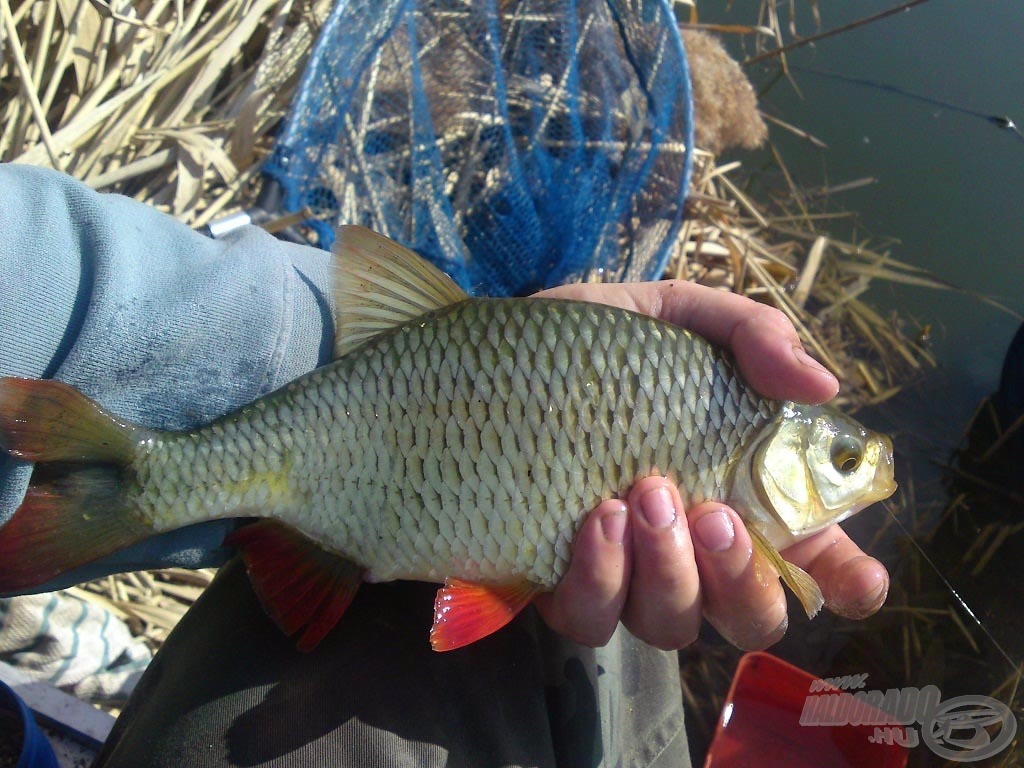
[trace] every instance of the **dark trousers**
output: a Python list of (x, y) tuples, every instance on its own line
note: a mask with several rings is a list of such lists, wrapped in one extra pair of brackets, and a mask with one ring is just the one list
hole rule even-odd
[(134, 768), (149, 766), (439, 766), (483, 768), (578, 766), (656, 766), (662, 768), (689, 766), (676, 655), (652, 649), (620, 629), (607, 647), (596, 651), (570, 643), (549, 631), (531, 608), (505, 629), (465, 649), (435, 654), (427, 643), (435, 585), (412, 583), (364, 585), (344, 618), (313, 653), (300, 654), (262, 612), (238, 560), (226, 566), (168, 639), (145, 674), (111, 734), (95, 766)]

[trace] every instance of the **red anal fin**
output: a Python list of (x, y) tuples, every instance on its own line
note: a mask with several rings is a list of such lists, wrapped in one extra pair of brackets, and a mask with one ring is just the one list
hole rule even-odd
[(306, 536), (281, 523), (267, 520), (245, 526), (229, 534), (224, 543), (240, 548), (255, 591), (267, 613), (288, 637), (297, 636), (297, 649), (304, 652), (312, 651), (339, 621), (351, 603), (363, 578), (363, 569), (350, 561), (327, 552)]
[(433, 625), (430, 634), (432, 648), (436, 651), (447, 651), (462, 647), (493, 633), (507, 624), (524, 608), (530, 603), (540, 590), (536, 585), (526, 582), (496, 586), (487, 586), (450, 578), (446, 580), (444, 587), (438, 590), (435, 600)]

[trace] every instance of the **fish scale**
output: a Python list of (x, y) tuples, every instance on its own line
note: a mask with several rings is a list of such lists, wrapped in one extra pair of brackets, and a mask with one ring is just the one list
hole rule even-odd
[[(142, 515), (164, 528), (252, 509), (292, 525), (329, 549), (366, 565), (373, 579), (462, 577), (486, 582), (521, 577), (548, 588), (566, 571), (571, 542), (582, 516), (602, 499), (624, 493), (638, 477), (660, 470), (679, 482), (689, 503), (723, 496), (730, 464), (721, 459), (736, 452), (748, 434), (770, 419), (778, 405), (755, 396), (735, 375), (731, 363), (694, 335), (640, 315), (584, 303), (496, 300), (469, 300), (437, 314), (429, 324), (414, 323), (373, 339), (340, 360), (292, 383), (279, 393), (193, 434), (161, 436), (136, 463)], [(195, 484), (199, 473), (214, 462), (226, 478), (212, 486)], [(508, 540), (510, 528), (526, 537), (530, 546), (520, 548)], [(208, 445), (232, 446), (218, 465)], [(551, 354), (537, 354), (538, 342)]]

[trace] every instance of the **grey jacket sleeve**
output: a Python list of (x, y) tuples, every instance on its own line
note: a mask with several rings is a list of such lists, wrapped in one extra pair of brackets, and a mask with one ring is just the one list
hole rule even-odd
[[(198, 234), (163, 213), (122, 196), (100, 194), (57, 172), (25, 166), (0, 165), (0, 375), (60, 379), (78, 388), (121, 418), (163, 430), (195, 427), (278, 387), (329, 359), (332, 333), (328, 294), (328, 256), (322, 251), (280, 242), (256, 228), (245, 228), (218, 242)], [(223, 562), (222, 537), (234, 523), (223, 521), (188, 528), (150, 540), (73, 573), (52, 588), (117, 571), (177, 565), (199, 567)], [(20, 504), (32, 467), (0, 453), (0, 525), (8, 519)]]

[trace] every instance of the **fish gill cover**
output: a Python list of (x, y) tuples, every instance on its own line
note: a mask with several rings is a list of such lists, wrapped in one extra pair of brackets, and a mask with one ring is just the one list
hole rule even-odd
[(330, 247), (335, 225), (354, 222), (380, 231), (432, 260), (472, 294), (517, 295), (576, 279), (635, 280), (656, 278), (663, 272), (678, 233), (692, 162), (692, 103), (686, 59), (676, 20), (664, 0), (350, 0), (339, 2), (324, 25), (290, 113), (265, 170), (283, 186), (288, 210), (312, 209), (321, 246)]

